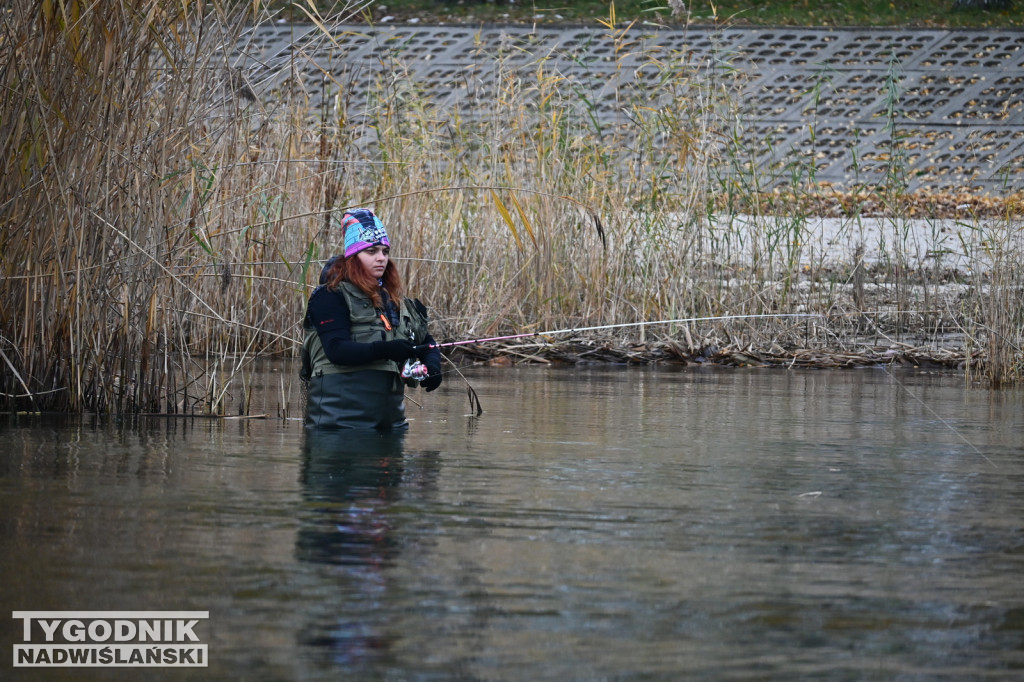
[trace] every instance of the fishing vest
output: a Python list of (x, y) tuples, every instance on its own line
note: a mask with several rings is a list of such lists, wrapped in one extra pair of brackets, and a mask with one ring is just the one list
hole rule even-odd
[[(427, 321), (426, 308), (417, 300), (403, 299), (400, 305), (398, 325), (391, 323), (391, 330), (387, 329), (379, 311), (368, 296), (348, 281), (344, 281), (332, 291), (337, 295), (343, 296), (349, 310), (351, 330), (350, 339), (355, 342), (366, 343), (406, 339), (417, 345), (422, 344), (427, 335)], [(302, 350), (303, 373), (307, 376), (344, 373), (372, 369), (401, 373), (401, 369), (396, 362), (384, 358), (367, 364), (354, 366), (340, 365), (333, 363), (327, 358), (316, 330), (307, 323)]]

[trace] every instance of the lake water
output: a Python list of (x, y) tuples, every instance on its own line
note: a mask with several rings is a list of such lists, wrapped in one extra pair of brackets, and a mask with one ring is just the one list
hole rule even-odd
[(137, 679), (139, 670), (12, 670), (12, 647), (23, 640), (13, 610), (209, 610), (195, 631), (208, 647), (208, 669), (146, 669), (146, 678), (280, 680), (429, 679), (1010, 680), (1024, 674), (1024, 394), (969, 388), (960, 376), (879, 370), (475, 368), (465, 370), (486, 412), (472, 417), (463, 384), (457, 378), (408, 408), (412, 426), (404, 438), (306, 432), (298, 421), (150, 419), (109, 423), (6, 417), (0, 423), (0, 676), (6, 679)]

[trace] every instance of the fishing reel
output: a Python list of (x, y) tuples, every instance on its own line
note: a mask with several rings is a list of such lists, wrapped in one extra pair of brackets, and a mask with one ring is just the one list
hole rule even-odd
[(429, 373), (429, 369), (424, 364), (418, 360), (408, 359), (405, 363), (401, 372), (401, 376), (406, 379), (410, 379), (421, 382), (426, 379)]

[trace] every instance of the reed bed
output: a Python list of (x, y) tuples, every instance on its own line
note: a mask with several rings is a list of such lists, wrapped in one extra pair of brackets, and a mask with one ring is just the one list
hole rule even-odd
[[(662, 54), (625, 81), (612, 103), (596, 101), (584, 82), (551, 69), (547, 60), (481, 45), (481, 59), (492, 65), (467, 101), (452, 105), (404, 76), (400, 61), (368, 80), (324, 79), (324, 106), (312, 107), (301, 87), (262, 93), (225, 46), (246, 45), (246, 32), (275, 18), (247, 3), (150, 0), (134, 3), (15, 0), (2, 19), (2, 178), (0, 249), (0, 392), (8, 409), (227, 415), (251, 413), (257, 359), (296, 355), (304, 304), (324, 260), (342, 245), (331, 218), (346, 207), (372, 206), (385, 221), (409, 288), (429, 305), (439, 340), (687, 317), (790, 313), (820, 314), (813, 323), (771, 318), (631, 328), (613, 338), (549, 340), (536, 349), (507, 349), (509, 357), (573, 360), (566, 343), (587, 343), (576, 359), (630, 362), (784, 358), (799, 367), (815, 356), (874, 352), (885, 342), (961, 356), (963, 371), (997, 383), (1020, 379), (1022, 361), (1021, 232), (1017, 211), (965, 226), (956, 244), (936, 233), (934, 246), (956, 254), (956, 268), (934, 266), (911, 244), (899, 211), (890, 211), (879, 260), (870, 262), (811, 239), (812, 214), (798, 211), (784, 217), (762, 200), (766, 185), (747, 170), (732, 132), (742, 122), (741, 75), (721, 64), (695, 65)], [(284, 415), (298, 381), (292, 372), (280, 379), (277, 413)], [(630, 49), (629, 28), (609, 22), (607, 39), (618, 49)], [(353, 86), (367, 89), (366, 110), (348, 110), (344, 93)], [(846, 211), (839, 232), (855, 236), (864, 216)], [(823, 191), (803, 180), (787, 188), (804, 200)], [(600, 106), (626, 112), (616, 124), (601, 123)], [(868, 192), (897, 208), (899, 188)], [(320, 20), (326, 37), (344, 13)]]

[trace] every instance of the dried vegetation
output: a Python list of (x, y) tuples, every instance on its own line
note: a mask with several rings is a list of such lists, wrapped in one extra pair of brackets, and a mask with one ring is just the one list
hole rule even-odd
[[(687, 317), (813, 313), (822, 316), (797, 324), (783, 318), (641, 327), (614, 337), (561, 338), (462, 351), (464, 360), (646, 362), (669, 361), (835, 366), (908, 359), (961, 368), (995, 382), (1018, 379), (1021, 372), (1020, 230), (1014, 196), (1006, 199), (997, 220), (973, 223), (958, 247), (965, 274), (951, 293), (937, 288), (946, 278), (912, 261), (896, 238), (887, 246), (888, 260), (868, 266), (856, 257), (826, 269), (804, 257), (800, 212), (842, 211), (844, 197), (781, 196), (769, 209), (796, 215), (789, 226), (715, 228), (708, 214), (757, 205), (723, 203), (715, 178), (731, 159), (719, 142), (739, 110), (735, 84), (661, 57), (656, 77), (620, 94), (635, 131), (602, 128), (581, 85), (537, 62), (504, 69), (502, 53), (480, 53), (497, 63), (501, 77), (481, 88), (477, 100), (489, 116), (439, 115), (437, 104), (396, 66), (392, 75), (358, 84), (371, 92), (367, 111), (347, 111), (344, 93), (354, 82), (325, 79), (326, 107), (311, 109), (300, 90), (256, 94), (226, 46), (245, 44), (241, 28), (273, 19), (249, 15), (254, 3), (143, 0), (136, 3), (12, 0), (2, 18), (0, 218), (0, 393), (7, 409), (205, 414), (249, 414), (257, 359), (294, 355), (304, 303), (321, 263), (341, 241), (328, 228), (332, 210), (371, 204), (388, 223), (408, 283), (433, 309), (435, 336), (444, 339)], [(281, 411), (298, 381), (290, 374), (280, 378)]]

